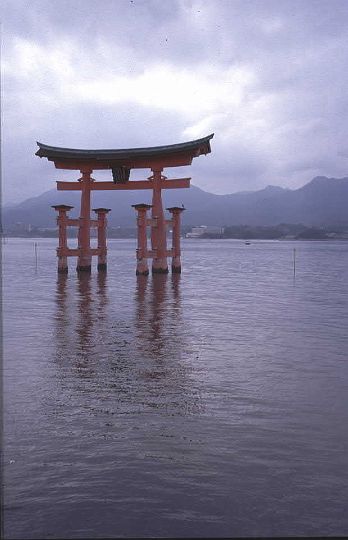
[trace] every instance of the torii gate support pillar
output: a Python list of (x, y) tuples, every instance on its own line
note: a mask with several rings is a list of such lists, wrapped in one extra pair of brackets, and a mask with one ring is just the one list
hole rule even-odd
[(149, 273), (147, 259), (149, 255), (147, 247), (147, 226), (148, 222), (147, 217), (147, 211), (153, 206), (146, 204), (135, 204), (137, 205), (132, 205), (138, 213), (137, 220), (137, 245), (136, 256), (137, 260), (136, 275), (148, 275)]
[(97, 214), (98, 242), (98, 258), (97, 271), (107, 271), (107, 250), (106, 235), (107, 219), (107, 215), (110, 209), (104, 208), (97, 208), (92, 210)]
[(180, 245), (181, 231), (181, 213), (186, 209), (182, 207), (172, 207), (167, 209), (172, 215), (172, 273), (181, 273), (181, 249)]
[(74, 208), (73, 206), (63, 205), (53, 205), (52, 207), (58, 212), (57, 223), (58, 225), (59, 243), (57, 250), (58, 262), (58, 273), (64, 274), (68, 273), (68, 268), (67, 257), (68, 253), (67, 238), (67, 227), (69, 220), (67, 212)]

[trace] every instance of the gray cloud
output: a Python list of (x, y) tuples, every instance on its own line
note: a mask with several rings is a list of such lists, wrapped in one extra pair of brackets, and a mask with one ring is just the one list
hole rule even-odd
[(36, 140), (59, 146), (84, 147), (125, 147), (173, 143), (215, 132), (211, 155), (195, 160), (189, 172), (195, 184), (218, 193), (260, 188), (268, 184), (297, 187), (316, 175), (347, 176), (348, 145), (346, 119), (347, 108), (346, 81), (348, 69), (346, 28), (348, 17), (348, 3), (344, 0), (248, 0), (193, 1), (133, 0), (34, 0), (29, 3), (22, 0), (6, 0), (3, 4), (3, 180), (4, 200), (20, 200), (53, 186), (46, 179), (61, 177), (64, 173), (53, 170), (52, 165), (34, 156)]

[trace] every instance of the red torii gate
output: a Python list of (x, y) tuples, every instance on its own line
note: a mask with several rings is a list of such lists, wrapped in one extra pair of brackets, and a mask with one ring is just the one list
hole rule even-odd
[[(98, 255), (98, 271), (106, 270), (106, 215), (110, 210), (106, 208), (96, 208), (97, 219), (91, 219), (91, 191), (100, 190), (134, 190), (153, 189), (152, 205), (143, 204), (133, 205), (138, 214), (137, 274), (148, 274), (147, 258), (152, 258), (152, 273), (168, 273), (167, 256), (172, 256), (172, 272), (181, 272), (180, 251), (180, 215), (184, 208), (177, 207), (167, 208), (172, 215), (172, 219), (166, 220), (164, 214), (161, 193), (162, 189), (190, 188), (190, 178), (168, 179), (162, 174), (164, 167), (190, 166), (193, 158), (211, 152), (210, 141), (214, 134), (200, 139), (184, 143), (164, 146), (125, 149), (83, 150), (48, 146), (38, 142), (39, 149), (35, 154), (40, 157), (46, 157), (49, 161), (53, 161), (57, 169), (79, 170), (83, 176), (76, 182), (57, 181), (57, 190), (81, 191), (81, 201), (80, 216), (77, 220), (69, 218), (68, 213), (73, 207), (65, 205), (53, 205), (58, 214), (57, 222), (59, 227), (58, 272), (64, 273), (68, 272), (67, 257), (78, 256), (77, 271), (91, 272), (91, 260), (93, 255)], [(66, 226), (78, 226), (78, 248), (72, 249), (67, 246)], [(153, 174), (146, 180), (129, 181), (130, 169), (149, 168)], [(111, 169), (114, 181), (95, 181), (91, 176), (94, 170), (102, 170)], [(90, 245), (90, 227), (98, 227), (98, 247), (93, 250)], [(172, 249), (168, 250), (166, 244), (166, 227), (170, 223), (173, 228), (173, 242)], [(151, 226), (151, 250), (147, 249), (146, 227)], [(147, 211), (151, 208), (151, 218), (147, 218)]]

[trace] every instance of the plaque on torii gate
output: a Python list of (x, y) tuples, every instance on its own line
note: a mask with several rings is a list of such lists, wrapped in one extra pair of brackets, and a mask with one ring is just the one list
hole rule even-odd
[[(190, 178), (176, 178), (170, 179), (163, 175), (164, 168), (191, 165), (193, 158), (211, 152), (210, 141), (214, 134), (206, 137), (188, 142), (164, 146), (124, 149), (84, 150), (49, 146), (38, 142), (39, 149), (35, 154), (54, 162), (56, 169), (80, 170), (82, 176), (76, 182), (57, 181), (57, 189), (64, 191), (81, 191), (81, 199), (80, 218), (70, 219), (67, 214), (72, 207), (58, 204), (53, 207), (58, 213), (59, 245), (57, 249), (58, 263), (58, 271), (64, 273), (68, 271), (67, 256), (77, 256), (77, 272), (90, 272), (92, 256), (98, 255), (98, 270), (106, 270), (106, 217), (109, 208), (96, 208), (97, 219), (91, 219), (91, 191), (102, 190), (152, 190), (152, 205), (141, 204), (133, 205), (138, 214), (137, 274), (148, 274), (147, 259), (152, 258), (152, 273), (168, 273), (167, 256), (172, 257), (172, 272), (181, 272), (180, 251), (180, 215), (183, 208), (177, 207), (168, 208), (173, 218), (165, 219), (161, 193), (162, 189), (190, 188)], [(75, 250), (68, 247), (66, 230), (68, 226), (78, 226), (78, 246)], [(145, 180), (130, 180), (130, 169), (151, 169), (152, 174)], [(113, 179), (109, 181), (96, 181), (91, 176), (94, 170), (104, 170), (109, 169)], [(90, 227), (98, 228), (98, 247), (92, 250), (90, 242)], [(166, 240), (166, 229), (169, 224), (173, 226), (173, 244), (171, 249), (167, 249)], [(147, 249), (146, 229), (148, 225), (151, 229), (151, 250)], [(151, 208), (151, 218), (146, 217)]]

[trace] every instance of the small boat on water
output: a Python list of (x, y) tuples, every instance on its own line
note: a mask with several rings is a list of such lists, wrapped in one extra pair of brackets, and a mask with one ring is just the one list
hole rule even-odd
[(245, 245), (249, 245), (252, 243), (249, 241), (245, 241)]

